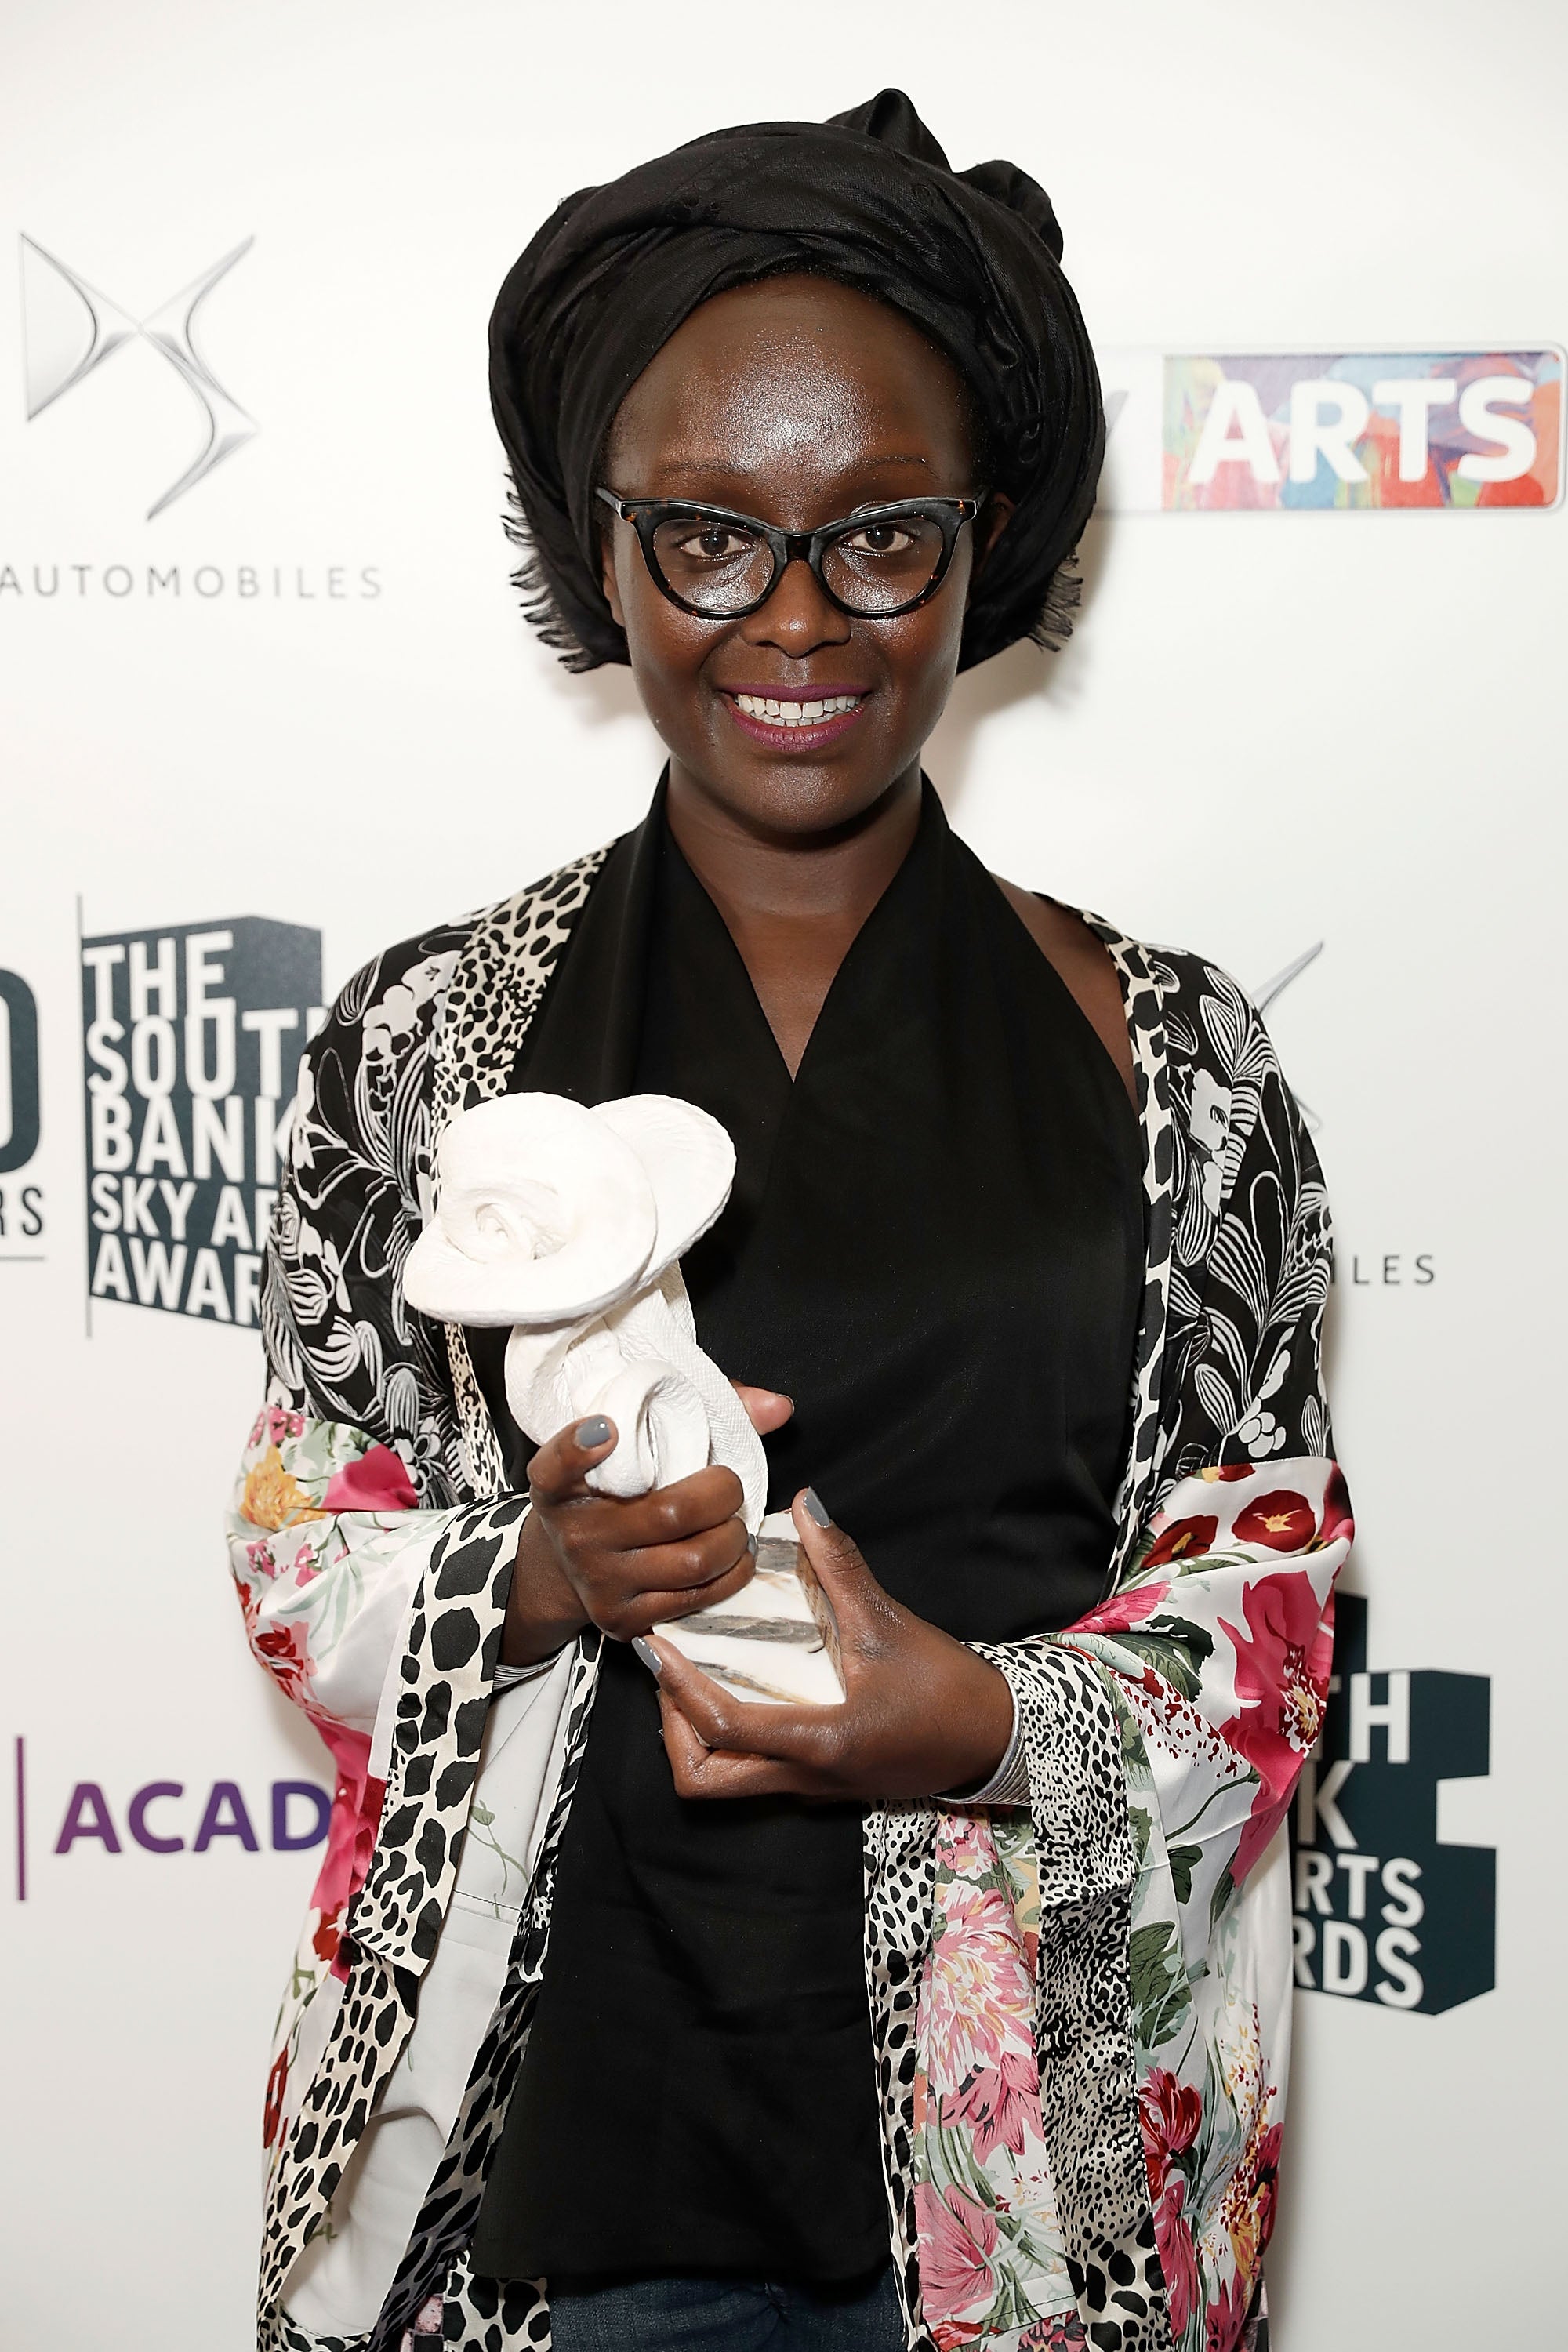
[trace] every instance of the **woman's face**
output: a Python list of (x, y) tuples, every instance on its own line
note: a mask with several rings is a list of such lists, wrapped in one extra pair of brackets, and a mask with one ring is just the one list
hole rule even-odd
[[(808, 531), (868, 505), (922, 496), (969, 497), (991, 487), (975, 479), (963, 401), (955, 370), (897, 312), (866, 295), (810, 276), (787, 276), (731, 290), (709, 300), (687, 320), (635, 384), (617, 415), (605, 454), (605, 484), (624, 499), (687, 498), (752, 516), (792, 531)], [(671, 603), (652, 581), (631, 524), (613, 520), (605, 530), (604, 583), (648, 713), (684, 777), (752, 828), (795, 836), (851, 824), (917, 764), (952, 688), (975, 556), (1005, 521), (1009, 502), (998, 498), (960, 532), (951, 566), (936, 594), (920, 609), (884, 622), (844, 614), (826, 597), (805, 562), (790, 562), (758, 611), (732, 621), (694, 618)], [(737, 698), (806, 702), (852, 697), (853, 716), (821, 729), (790, 729), (739, 709)]]

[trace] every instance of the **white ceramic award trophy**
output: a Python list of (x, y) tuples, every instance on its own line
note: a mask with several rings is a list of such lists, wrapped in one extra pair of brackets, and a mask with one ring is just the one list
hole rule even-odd
[(416, 1310), (444, 1321), (512, 1328), (504, 1360), (507, 1403), (520, 1428), (538, 1444), (590, 1414), (607, 1414), (618, 1432), (615, 1451), (587, 1474), (591, 1486), (626, 1498), (721, 1463), (741, 1479), (744, 1524), (758, 1539), (756, 1574), (736, 1596), (654, 1631), (738, 1696), (755, 1702), (834, 1704), (842, 1698), (831, 1610), (798, 1546), (788, 1513), (764, 1517), (767, 1475), (763, 1444), (730, 1382), (699, 1346), (679, 1258), (720, 1216), (734, 1182), (734, 1148), (721, 1123), (688, 1102), (658, 1096), (632, 1097), (589, 1108), (556, 1095), (524, 1093), (494, 1099), (458, 1116), (445, 1130), (437, 1151), (437, 1206), (406, 1261), (404, 1294)]

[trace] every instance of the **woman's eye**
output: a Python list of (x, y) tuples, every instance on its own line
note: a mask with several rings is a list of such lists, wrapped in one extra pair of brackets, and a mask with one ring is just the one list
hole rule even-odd
[(752, 544), (750, 536), (729, 526), (714, 523), (692, 530), (682, 535), (677, 545), (678, 553), (687, 561), (710, 563), (732, 560), (747, 551)]
[(901, 554), (912, 544), (912, 533), (896, 521), (865, 525), (846, 538), (842, 544), (852, 553), (864, 556), (885, 557)]

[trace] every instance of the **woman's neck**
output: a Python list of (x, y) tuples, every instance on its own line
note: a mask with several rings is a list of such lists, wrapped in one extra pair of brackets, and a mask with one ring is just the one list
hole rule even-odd
[(921, 768), (917, 761), (865, 811), (816, 831), (785, 828), (723, 801), (673, 760), (668, 772), (666, 814), (676, 842), (714, 900), (742, 921), (761, 918), (784, 922), (848, 924), (852, 937), (904, 860), (919, 827), (921, 793)]
[(818, 1013), (851, 942), (907, 856), (921, 821), (921, 780), (918, 761), (870, 807), (848, 823), (817, 833), (786, 833), (752, 821), (716, 798), (676, 761), (671, 761), (667, 795), (667, 818), (677, 845), (713, 900), (731, 934), (791, 1074), (795, 1074)]

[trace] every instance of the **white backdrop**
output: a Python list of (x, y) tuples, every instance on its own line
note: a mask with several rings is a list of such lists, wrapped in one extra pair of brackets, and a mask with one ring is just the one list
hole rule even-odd
[[(376, 946), (507, 890), (636, 820), (659, 756), (623, 672), (570, 681), (528, 637), (511, 599), (484, 367), (484, 320), (503, 269), (562, 194), (721, 121), (826, 113), (901, 83), (960, 163), (1006, 154), (1051, 189), (1090, 329), (1105, 352), (1536, 352), (1568, 333), (1568, 189), (1561, 173), (1568, 19), (1548, 0), (1067, 5), (797, 3), (784, 19), (726, 6), (325, 0), (10, 0), (0, 31), (0, 240), (29, 238), (134, 321), (255, 237), (199, 311), (198, 351), (258, 431), (149, 521), (204, 444), (203, 413), (151, 341), (131, 339), (27, 422), (71, 310), (0, 294), (0, 634), (5, 788), (0, 969), (17, 977), (0, 1068), (0, 1313), (4, 1318), (4, 2340), (68, 2352), (239, 2352), (247, 2336), (267, 2029), (317, 1856), (273, 1848), (271, 1787), (329, 1777), (245, 1653), (217, 1532), (227, 1477), (259, 1390), (255, 1333), (100, 1297), (89, 1317), (79, 920), (89, 939), (268, 919), (319, 931), (329, 992)], [(1316, 1117), (1342, 1234), (1333, 1348), (1338, 1426), (1363, 1531), (1351, 1581), (1370, 1601), (1369, 1664), (1491, 1678), (1490, 1778), (1451, 1778), (1436, 1801), (1441, 1835), (1499, 1849), (1495, 1989), (1427, 2016), (1363, 1998), (1300, 1994), (1284, 2221), (1270, 2278), (1282, 2352), (1458, 2352), (1477, 2339), (1542, 2341), (1535, 2250), (1559, 2226), (1552, 2143), (1565, 2085), (1550, 2035), (1563, 1932), (1547, 1665), (1565, 1633), (1552, 1517), (1550, 1352), (1562, 1304), (1546, 1169), (1563, 1124), (1548, 1076), (1559, 1016), (1553, 943), (1563, 837), (1557, 774), (1568, 550), (1560, 512), (1108, 514), (1090, 532), (1089, 609), (1059, 662), (1016, 651), (962, 684), (929, 761), (959, 828), (1000, 871), (1209, 953), (1256, 988), (1322, 941), (1270, 1015), (1289, 1069)], [(1478, 1898), (1418, 1929), (1489, 1973), (1489, 1908)], [(28, 1097), (26, 998), (37, 1006), (42, 1135), (21, 1166)]]

